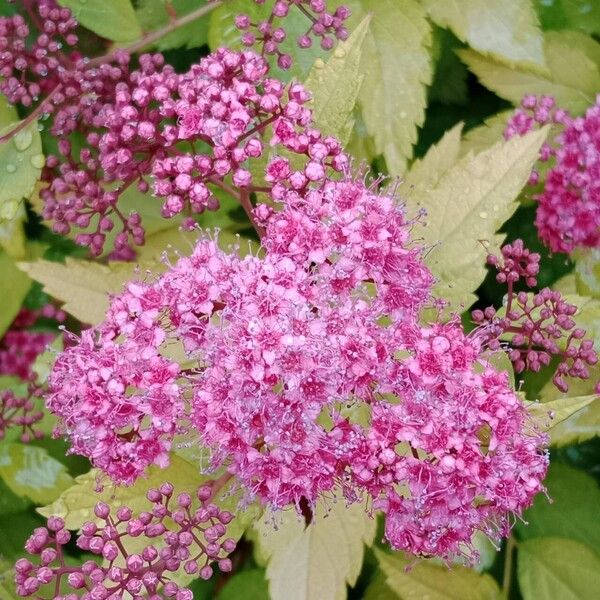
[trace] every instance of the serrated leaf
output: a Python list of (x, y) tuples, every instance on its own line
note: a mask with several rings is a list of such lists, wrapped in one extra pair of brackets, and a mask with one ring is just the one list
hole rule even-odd
[(389, 589), (393, 590), (395, 595), (403, 600), (421, 600), (425, 597), (429, 600), (496, 600), (499, 596), (500, 591), (494, 579), (488, 574), (483, 575), (465, 567), (455, 565), (450, 568), (437, 565), (423, 560), (412, 566), (414, 559), (407, 559), (402, 553), (388, 554), (379, 550), (375, 550), (379, 565), (385, 576), (385, 581)]
[(438, 279), (436, 290), (440, 296), (451, 301), (456, 309), (462, 302), (466, 308), (475, 300), (474, 292), (485, 277), (486, 242), (495, 247), (504, 238), (495, 233), (518, 206), (514, 201), (527, 180), (548, 130), (544, 129), (522, 137), (499, 143), (477, 155), (464, 157), (443, 175), (434, 187), (427, 189), (416, 189), (407, 198), (408, 205), (413, 211), (421, 207), (426, 209), (425, 226), (418, 232), (431, 247), (426, 256), (427, 264)]
[(317, 59), (304, 84), (312, 94), (313, 116), (314, 125), (326, 136), (335, 136), (344, 144), (348, 143), (353, 127), (353, 113), (356, 102), (364, 77), (360, 70), (363, 45), (368, 31), (370, 18), (368, 17), (363, 20), (346, 41), (339, 44), (327, 62)]
[[(311, 524), (306, 527), (304, 520), (300, 521), (295, 511), (291, 510), (261, 519), (254, 526), (257, 532), (254, 538), (259, 550), (268, 561), (266, 572), (268, 580), (271, 600), (338, 600), (346, 597), (346, 584), (354, 585), (360, 572), (364, 553), (364, 544), (371, 544), (375, 536), (376, 521), (367, 515), (363, 504), (355, 504), (348, 507), (341, 499), (325, 508), (322, 504), (318, 506)], [(274, 523), (278, 524), (275, 530)]]
[(529, 539), (547, 536), (569, 538), (587, 545), (598, 552), (600, 551), (600, 523), (597, 518), (600, 505), (600, 488), (594, 479), (582, 471), (560, 463), (551, 463), (549, 470), (544, 483), (547, 488), (547, 495), (541, 494), (536, 497), (533, 506), (527, 510), (523, 516), (525, 522), (517, 522), (516, 526), (520, 539)]
[(142, 36), (142, 32), (130, 0), (58, 0), (61, 5), (70, 8), (78, 22), (91, 31), (106, 39), (118, 42), (126, 42), (136, 40)]
[(543, 537), (525, 541), (519, 544), (518, 561), (518, 579), (524, 600), (585, 600), (595, 598), (600, 587), (600, 556), (587, 546), (572, 540), (553, 537)]
[[(566, 445), (580, 443), (593, 438), (600, 436), (600, 397), (590, 403), (551, 430), (551, 441), (552, 445), (560, 447)], [(596, 371), (596, 375), (600, 375), (600, 371)], [(597, 376), (596, 381), (600, 380)]]
[(411, 166), (403, 180), (403, 184), (407, 189), (407, 194), (410, 194), (410, 188), (415, 187), (420, 187), (425, 189), (429, 189), (437, 184), (442, 175), (448, 171), (455, 163), (458, 159), (459, 152), (461, 147), (461, 135), (463, 124), (459, 123), (444, 134), (440, 141), (430, 147), (426, 155), (421, 159), (417, 159)]
[(40, 282), (47, 293), (60, 301), (64, 302), (63, 309), (70, 314), (84, 323), (92, 325), (99, 323), (103, 320), (109, 301), (108, 293), (116, 293), (121, 291), (123, 284), (134, 276), (134, 265), (127, 263), (113, 263), (109, 266), (84, 260), (67, 257), (64, 264), (40, 259), (33, 262), (19, 263), (19, 268), (33, 279)]
[(514, 113), (511, 109), (496, 114), (485, 120), (482, 125), (472, 128), (465, 132), (459, 153), (460, 157), (464, 156), (470, 152), (477, 154), (491, 147), (495, 144), (504, 139), (504, 131), (509, 120)]
[(456, 36), (472, 48), (484, 54), (489, 54), (511, 66), (517, 63), (544, 70), (543, 40), (536, 14), (529, 0), (425, 0), (424, 4), (432, 20), (439, 26), (451, 29)]
[(63, 465), (49, 455), (45, 449), (35, 446), (15, 442), (0, 444), (0, 475), (6, 484), (15, 494), (25, 496), (34, 502), (40, 504), (56, 498), (74, 482)]
[(359, 98), (363, 119), (369, 134), (374, 138), (376, 154), (383, 154), (390, 174), (399, 176), (404, 172), (407, 159), (412, 156), (412, 147), (417, 139), (417, 129), (424, 121), (426, 101), (426, 87), (432, 80), (432, 69), (429, 48), (431, 44), (431, 28), (423, 8), (416, 0), (361, 0), (364, 12), (372, 14), (371, 28), (363, 51), (363, 69), (365, 77)]
[(545, 36), (544, 49), (550, 75), (544, 76), (522, 69), (509, 67), (491, 58), (470, 50), (462, 50), (458, 52), (460, 57), (487, 88), (517, 105), (525, 94), (548, 95), (554, 96), (559, 106), (575, 114), (581, 114), (593, 103), (600, 86), (600, 68), (588, 55), (589, 51), (573, 44), (571, 34), (563, 32), (547, 32)]
[[(168, 1), (179, 18), (206, 4), (206, 0), (141, 0), (136, 10), (138, 20), (143, 30), (147, 32), (168, 25), (170, 18), (166, 8)], [(207, 43), (209, 18), (201, 18), (182, 26), (162, 37), (154, 43), (153, 47), (162, 52), (170, 49), (184, 47), (189, 49), (198, 47)]]
[(596, 400), (597, 396), (591, 395), (578, 397), (561, 398), (542, 403), (534, 402), (527, 405), (527, 409), (529, 413), (536, 421), (542, 431), (549, 431), (574, 415)]
[[(0, 223), (5, 220), (11, 220), (16, 216), (24, 198), (28, 198), (31, 194), (40, 175), (44, 162), (40, 135), (35, 121), (26, 126), (7, 142), (0, 144)], [(13, 131), (21, 123), (17, 121), (4, 126), (0, 131), (1, 136)]]
[[(148, 489), (159, 486), (167, 480), (174, 486), (174, 495), (185, 491), (193, 494), (196, 488), (212, 477), (200, 474), (200, 461), (193, 463), (175, 454), (171, 454), (168, 468), (161, 468), (153, 465), (148, 470), (147, 476), (139, 479), (131, 486), (116, 486), (96, 469), (76, 478), (74, 484), (63, 492), (53, 503), (38, 509), (39, 513), (46, 517), (53, 515), (59, 516), (64, 519), (68, 529), (77, 530), (86, 520), (95, 520), (93, 509), (97, 502), (103, 501), (113, 506), (128, 505), (136, 515), (148, 509), (149, 503), (145, 496)], [(214, 501), (224, 510), (229, 510), (237, 516), (228, 527), (228, 537), (239, 538), (250, 522), (259, 516), (260, 510), (255, 504), (242, 511), (238, 511), (239, 493), (229, 493), (226, 486), (222, 494), (218, 494)], [(97, 480), (101, 481), (103, 486), (101, 491), (96, 491)]]

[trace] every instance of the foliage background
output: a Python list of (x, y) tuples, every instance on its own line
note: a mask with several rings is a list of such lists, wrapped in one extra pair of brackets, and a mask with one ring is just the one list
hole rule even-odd
[[(484, 269), (485, 247), (464, 241), (483, 238), (495, 249), (502, 239), (522, 238), (531, 249), (543, 254), (539, 286), (556, 286), (583, 308), (577, 322), (594, 333), (600, 346), (599, 255), (593, 252), (572, 257), (549, 254), (536, 238), (532, 190), (521, 191), (540, 144), (502, 143), (502, 129), (511, 109), (525, 93), (554, 95), (561, 106), (581, 115), (600, 91), (600, 2), (586, 0), (351, 0), (353, 38), (329, 55), (317, 49), (301, 52), (289, 43), (296, 62), (291, 72), (274, 71), (280, 78), (304, 80), (315, 95), (316, 121), (323, 131), (341, 136), (356, 159), (404, 182), (399, 189), (410, 210), (426, 207), (432, 219), (423, 233), (426, 242), (443, 246), (433, 249), (431, 262), (446, 295), (465, 307), (501, 306), (503, 290)], [(585, 600), (597, 597), (600, 581), (600, 400), (591, 398), (593, 383), (573, 385), (568, 396), (588, 398), (554, 430), (547, 498), (540, 495), (510, 539), (499, 551), (480, 539), (482, 562), (474, 572), (458, 565), (450, 570), (432, 561), (418, 561), (410, 572), (404, 569), (413, 559), (392, 553), (380, 542), (382, 532), (349, 511), (337, 509), (307, 532), (293, 519), (274, 534), (260, 519), (248, 530), (237, 552), (234, 574), (192, 584), (196, 599), (337, 599), (342, 598), (459, 600), (505, 598), (531, 600)], [(0, 337), (22, 305), (36, 309), (53, 297), (64, 303), (70, 329), (102, 319), (106, 292), (117, 291), (133, 274), (133, 266), (89, 260), (84, 249), (52, 233), (39, 216), (35, 188), (42, 165), (39, 158), (57, 145), (39, 121), (24, 131), (29, 143), (0, 145)], [(31, 529), (44, 523), (38, 507), (55, 502), (51, 511), (71, 515), (74, 528), (96, 500), (91, 483), (87, 461), (67, 454), (67, 443), (48, 438), (25, 445), (10, 435), (0, 442), (0, 574), (0, 598), (15, 598), (10, 572)], [(80, 44), (98, 54), (113, 44), (125, 45), (169, 22), (163, 0), (62, 0), (89, 30)], [(238, 12), (259, 13), (265, 9), (247, 0), (231, 0), (208, 16), (164, 36), (155, 45), (180, 72), (219, 45), (237, 46), (239, 37), (231, 18)], [(188, 244), (173, 222), (160, 219), (158, 203), (133, 191), (124, 201), (144, 214), (149, 238), (138, 259), (155, 270), (160, 252), (169, 244), (186, 250)], [(230, 199), (223, 198), (223, 209), (200, 219), (201, 226), (220, 226), (226, 235), (252, 236), (242, 213)], [(549, 369), (518, 382), (527, 399), (554, 403), (562, 397), (549, 384)], [(154, 473), (151, 477), (176, 479), (183, 487), (199, 479), (185, 456), (178, 458), (167, 475)], [(7, 129), (24, 116), (1, 101), (0, 128)], [(181, 15), (203, 4), (203, 0), (173, 0), (172, 7)], [(52, 358), (52, 351), (39, 358), (37, 369), (43, 379)], [(300, 32), (305, 25), (301, 15), (289, 17), (288, 30)], [(24, 382), (4, 377), (0, 387), (18, 390)], [(436, 230), (435, 217), (443, 206), (451, 215)], [(11, 14), (17, 6), (3, 2), (0, 15)], [(73, 562), (86, 560), (74, 546), (70, 549)], [(49, 433), (53, 422), (48, 415), (43, 424)]]

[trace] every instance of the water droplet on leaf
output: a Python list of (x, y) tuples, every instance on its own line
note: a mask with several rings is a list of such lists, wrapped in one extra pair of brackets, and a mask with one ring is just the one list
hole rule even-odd
[(45, 158), (43, 154), (36, 154), (30, 158), (31, 165), (36, 168), (41, 169), (45, 164)]
[(479, 213), (480, 218), (485, 219), (488, 217), (488, 213), (484, 211), (483, 211)]
[(18, 151), (24, 151), (31, 145), (33, 138), (32, 133), (29, 129), (25, 129), (16, 134), (14, 138), (14, 144)]
[(13, 173), (16, 171), (16, 167), (14, 164), (10, 164), (10, 163), (6, 165), (6, 171), (9, 173)]

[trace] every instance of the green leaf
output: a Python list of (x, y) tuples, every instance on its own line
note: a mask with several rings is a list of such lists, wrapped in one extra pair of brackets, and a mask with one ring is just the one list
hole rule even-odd
[(120, 292), (125, 282), (133, 278), (135, 266), (129, 263), (113, 263), (106, 265), (89, 261), (67, 257), (64, 264), (40, 259), (33, 262), (19, 263), (19, 268), (33, 279), (40, 282), (48, 294), (64, 303), (64, 310), (82, 322), (93, 325), (103, 321), (109, 302), (108, 294)]
[(529, 0), (425, 0), (424, 4), (432, 20), (439, 26), (451, 29), (456, 36), (475, 50), (484, 54), (489, 54), (511, 66), (517, 64), (544, 70), (543, 40), (536, 14)]
[(14, 580), (14, 566), (12, 562), (5, 560), (0, 553), (0, 596), (6, 600), (20, 600), (21, 597), (17, 595)]
[(275, 514), (268, 514), (254, 525), (257, 532), (255, 542), (259, 547), (259, 551), (268, 561), (266, 572), (268, 580), (271, 600), (337, 600), (345, 597), (346, 584), (354, 585), (361, 570), (364, 552), (364, 544), (371, 544), (375, 536), (376, 521), (367, 515), (364, 504), (355, 504), (348, 507), (340, 498), (336, 503), (329, 502), (327, 507), (319, 504), (312, 523), (307, 526), (293, 510)]
[(488, 574), (483, 575), (465, 567), (455, 565), (450, 568), (433, 564), (423, 559), (413, 566), (414, 558), (407, 558), (402, 553), (388, 554), (379, 550), (374, 550), (381, 569), (385, 575), (387, 585), (401, 600), (421, 600), (425, 598), (429, 600), (497, 600), (500, 591), (494, 579)]
[(432, 46), (432, 57), (435, 64), (435, 70), (432, 83), (429, 92), (429, 102), (439, 102), (446, 104), (464, 105), (467, 103), (468, 91), (467, 83), (468, 71), (465, 66), (457, 57), (455, 49), (461, 46), (459, 40), (447, 30), (435, 27), (433, 31)]
[(0, 476), (0, 517), (12, 513), (27, 510), (31, 505), (28, 500), (12, 492), (10, 488), (5, 484), (3, 479)]
[(528, 540), (519, 544), (518, 561), (518, 579), (524, 600), (582, 600), (595, 598), (600, 587), (600, 556), (588, 547), (575, 541), (562, 538), (546, 537)]
[(130, 0), (59, 0), (60, 4), (70, 9), (80, 24), (102, 37), (106, 39), (118, 42), (126, 42), (136, 40), (142, 36), (142, 31), (136, 17), (132, 4)]
[[(296, 79), (301, 81), (305, 80), (316, 59), (320, 58), (325, 60), (329, 52), (322, 49), (316, 40), (309, 49), (300, 49), (297, 44), (297, 39), (306, 33), (311, 24), (308, 18), (296, 7), (292, 5), (285, 21), (285, 27), (287, 34), (286, 40), (279, 45), (280, 51), (290, 55), (294, 61), (290, 70), (283, 70), (278, 67), (275, 60), (271, 59), (271, 76), (286, 82)], [(208, 40), (210, 48), (214, 50), (220, 47), (241, 48), (241, 33), (235, 26), (234, 19), (237, 14), (247, 14), (254, 24), (268, 19), (273, 4), (272, 0), (261, 5), (247, 0), (228, 0), (215, 10), (212, 14), (209, 27)], [(349, 4), (341, 0), (328, 1), (328, 8), (332, 9), (341, 4)]]
[(387, 577), (383, 572), (378, 570), (373, 577), (365, 592), (363, 600), (395, 600), (399, 598), (386, 583)]
[[(500, 96), (517, 105), (525, 94), (547, 95), (554, 96), (559, 106), (575, 114), (581, 114), (593, 103), (600, 86), (600, 68), (589, 56), (589, 50), (573, 44), (572, 32), (546, 32), (544, 45), (546, 61), (551, 75), (544, 76), (519, 68), (512, 68), (472, 50), (463, 50), (458, 52), (460, 57), (477, 76), (483, 85)], [(596, 43), (588, 39), (589, 44)]]
[(595, 401), (596, 396), (591, 395), (577, 397), (559, 398), (545, 403), (533, 402), (527, 405), (528, 412), (538, 423), (541, 430), (548, 431), (565, 421)]
[(576, 256), (575, 277), (577, 292), (583, 296), (589, 296), (600, 299), (600, 249), (587, 249), (584, 251), (579, 251)]
[(223, 587), (218, 596), (219, 600), (263, 600), (268, 597), (268, 585), (265, 576), (265, 572), (261, 569), (250, 569), (235, 574)]
[(536, 7), (543, 27), (545, 29), (579, 29), (590, 34), (595, 33), (600, 34), (600, 4), (589, 0), (535, 0)]
[(436, 185), (441, 177), (457, 162), (459, 153), (461, 146), (461, 135), (463, 124), (459, 123), (450, 130), (446, 132), (440, 141), (430, 147), (427, 153), (422, 159), (418, 159), (413, 163), (408, 172), (404, 177), (403, 184), (406, 188), (406, 195), (410, 195), (413, 187), (424, 189), (430, 189)]
[(0, 447), (0, 475), (6, 484), (15, 494), (29, 497), (34, 503), (41, 504), (53, 500), (71, 485), (73, 481), (62, 464), (50, 456), (45, 449), (35, 446), (17, 443), (3, 443)]
[(431, 248), (427, 255), (427, 264), (438, 279), (436, 290), (440, 296), (450, 300), (456, 308), (463, 302), (466, 308), (476, 299), (474, 292), (485, 277), (486, 243), (496, 247), (503, 238), (495, 233), (518, 206), (514, 201), (527, 180), (548, 130), (544, 129), (524, 136), (499, 143), (475, 156), (469, 154), (444, 173), (435, 186), (415, 189), (407, 198), (409, 208), (415, 211), (419, 208), (425, 208), (428, 213), (423, 227), (419, 233)]
[[(11, 220), (17, 215), (19, 207), (24, 199), (30, 196), (40, 175), (44, 162), (40, 135), (35, 121), (26, 126), (8, 141), (0, 144), (0, 223), (4, 220)], [(4, 126), (0, 131), (0, 137), (14, 130), (21, 123), (17, 121)]]
[(384, 155), (390, 175), (399, 175), (404, 172), (406, 162), (412, 155), (412, 147), (417, 139), (417, 128), (424, 122), (426, 101), (426, 87), (432, 80), (432, 69), (429, 48), (431, 44), (431, 28), (423, 8), (416, 0), (361, 0), (364, 12), (372, 14), (370, 33), (367, 38), (363, 52), (363, 70), (365, 77), (359, 98), (364, 122), (368, 132), (374, 139), (376, 153)]
[(517, 530), (520, 539), (529, 539), (549, 536), (554, 537), (569, 538), (587, 545), (600, 553), (600, 524), (597, 517), (600, 504), (600, 488), (594, 479), (582, 471), (560, 463), (552, 463), (545, 481), (548, 497), (542, 494), (537, 496), (532, 507), (525, 512), (524, 517), (525, 523), (517, 522)]
[(4, 252), (0, 250), (0, 279), (4, 282), (10, 282), (10, 286), (3, 286), (3, 291), (0, 295), (0, 337), (4, 334), (18, 313), (31, 285), (31, 279), (19, 270), (11, 258)]
[(368, 31), (370, 18), (366, 17), (359, 25), (345, 42), (340, 43), (326, 63), (319, 59), (314, 64), (305, 83), (306, 88), (311, 92), (312, 96), (314, 126), (320, 130), (325, 136), (334, 136), (340, 139), (344, 145), (349, 140), (353, 127), (353, 120), (352, 116), (358, 95), (364, 76), (360, 71), (363, 44)]
[[(162, 52), (170, 49), (184, 47), (189, 49), (198, 47), (207, 43), (209, 18), (202, 18), (189, 23), (162, 37), (154, 43), (153, 47)], [(167, 0), (141, 0), (136, 11), (139, 22), (143, 30), (147, 32), (161, 28), (169, 24), (169, 14), (166, 9)], [(179, 18), (206, 4), (206, 0), (169, 0), (171, 6)]]

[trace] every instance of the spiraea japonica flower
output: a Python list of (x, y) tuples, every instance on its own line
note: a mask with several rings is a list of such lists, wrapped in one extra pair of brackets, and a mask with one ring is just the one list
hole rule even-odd
[[(181, 258), (155, 281), (131, 283), (113, 301), (103, 325), (85, 333), (80, 344), (62, 353), (51, 376), (48, 406), (59, 416), (76, 452), (83, 453), (119, 482), (130, 483), (152, 463), (163, 464), (175, 433), (185, 433), (211, 451), (210, 467), (225, 469), (244, 485), (247, 501), (257, 499), (275, 509), (315, 504), (318, 498), (340, 487), (349, 503), (369, 494), (373, 507), (386, 513), (386, 535), (393, 548), (442, 557), (470, 553), (470, 540), (477, 529), (495, 538), (509, 530), (510, 513), (520, 513), (540, 490), (547, 463), (544, 435), (537, 433), (506, 375), (496, 372), (484, 358), (479, 337), (466, 337), (457, 321), (421, 326), (421, 309), (430, 303), (433, 278), (422, 261), (421, 250), (411, 240), (412, 223), (394, 197), (345, 174), (338, 182), (321, 176), (295, 187), (295, 175), (279, 176), (274, 193), (280, 200), (275, 211), (259, 206), (254, 210), (262, 218), (264, 256), (239, 256), (222, 251), (215, 240), (201, 238), (191, 256)], [(185, 373), (161, 354), (173, 342), (181, 343), (197, 368)]]
[[(544, 144), (540, 153), (540, 161), (549, 163), (549, 169), (545, 175), (542, 191), (534, 196), (538, 203), (537, 213), (535, 222), (540, 239), (553, 251), (569, 253), (578, 248), (600, 248), (600, 124), (600, 98), (580, 117), (573, 117), (566, 111), (559, 108), (552, 97), (526, 96), (507, 126), (504, 136), (522, 135), (537, 126), (550, 123), (559, 130), (550, 143)], [(537, 170), (532, 173), (531, 183), (538, 183), (539, 175)]]

